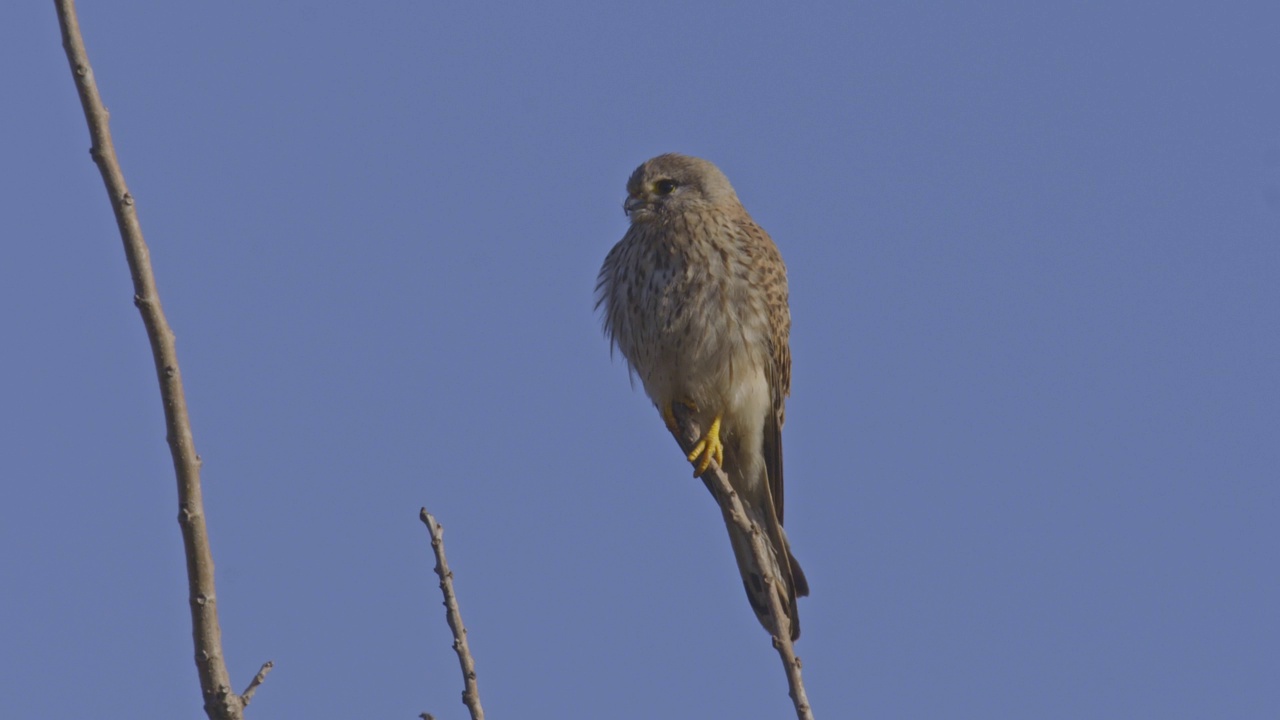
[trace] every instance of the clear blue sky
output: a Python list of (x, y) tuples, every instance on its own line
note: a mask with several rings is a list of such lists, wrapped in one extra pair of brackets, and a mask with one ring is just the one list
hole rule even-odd
[[(789, 716), (778, 659), (746, 606), (719, 514), (619, 359), (611, 360), (591, 303), (596, 270), (624, 229), (624, 179), (646, 157), (673, 150), (715, 160), (789, 262), (795, 375), (786, 431), (788, 532), (813, 586), (798, 647), (820, 718), (1277, 718), (1280, 707), (1280, 12), (1275, 3), (860, 3), (438, 4), (291, 2), (81, 2), (82, 25), (178, 341), (204, 477), (227, 657), (241, 688), (265, 659), (278, 665), (249, 712), (259, 718), (464, 718), (459, 677), (417, 508), (425, 505), (442, 520), (488, 712), (494, 717), (710, 718)], [(174, 489), (150, 355), (49, 2), (11, 2), (0, 14), (5, 259), (0, 264), (5, 349), (0, 354), (0, 684), (9, 718), (200, 717)]]

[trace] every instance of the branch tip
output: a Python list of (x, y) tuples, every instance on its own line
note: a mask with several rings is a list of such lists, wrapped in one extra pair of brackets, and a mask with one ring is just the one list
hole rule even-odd
[(246, 689), (241, 695), (242, 706), (248, 706), (255, 693), (265, 680), (267, 675), (274, 666), (274, 662), (269, 660), (263, 664)]
[(484, 716), (479, 694), (474, 660), (467, 642), (467, 632), (462, 620), (453, 586), (453, 573), (448, 567), (443, 540), (443, 528), (425, 508), (420, 509), (420, 519), (428, 529), (436, 562), (434, 570), (440, 580), (439, 586), (443, 595), (447, 621), (454, 638), (453, 647), (458, 657), (464, 681), (462, 700), (469, 710), (472, 720), (483, 720)]

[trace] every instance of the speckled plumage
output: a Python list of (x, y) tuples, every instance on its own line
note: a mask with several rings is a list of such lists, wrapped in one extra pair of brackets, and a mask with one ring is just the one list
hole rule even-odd
[[(624, 238), (610, 251), (598, 276), (598, 304), (604, 307), (604, 330), (642, 382), (646, 393), (665, 416), (675, 402), (691, 406), (701, 427), (707, 428), (720, 417), (725, 473), (773, 549), (776, 575), (784, 585), (783, 606), (789, 609), (793, 637), (800, 633), (795, 599), (808, 593), (807, 582), (790, 552), (783, 527), (782, 429), (786, 396), (790, 391), (789, 308), (785, 266), (773, 241), (749, 216), (726, 177), (710, 161), (669, 153), (646, 161), (630, 176), (625, 207), (632, 223)], [(748, 539), (726, 519), (734, 552), (752, 606), (767, 631), (775, 632)]]

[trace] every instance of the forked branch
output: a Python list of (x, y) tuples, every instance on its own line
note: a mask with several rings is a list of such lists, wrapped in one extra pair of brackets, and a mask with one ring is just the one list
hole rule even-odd
[(211, 720), (238, 720), (272, 663), (265, 664), (243, 695), (233, 692), (222, 651), (214, 578), (214, 568), (203, 507), (200, 479), (201, 460), (195, 449), (177, 357), (174, 335), (163, 313), (150, 261), (133, 198), (128, 190), (114, 147), (108, 124), (109, 115), (101, 99), (80, 30), (73, 0), (55, 0), (63, 44), (91, 136), (90, 155), (101, 173), (118, 226), (134, 286), (134, 302), (141, 313), (153, 355), (164, 410), (166, 431), (177, 480), (180, 525), (186, 557), (195, 657), (206, 713)]

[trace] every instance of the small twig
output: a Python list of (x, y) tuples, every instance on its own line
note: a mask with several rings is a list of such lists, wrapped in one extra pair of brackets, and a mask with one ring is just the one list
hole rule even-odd
[(102, 175), (123, 244), (134, 287), (134, 303), (141, 313), (151, 347), (164, 410), (166, 431), (177, 481), (180, 526), (186, 559), (195, 657), (206, 713), (211, 720), (241, 720), (246, 699), (232, 691), (222, 649), (214, 579), (214, 567), (204, 512), (200, 482), (201, 460), (195, 448), (177, 357), (174, 335), (163, 313), (147, 246), (144, 240), (133, 196), (127, 188), (109, 129), (109, 115), (98, 90), (72, 0), (55, 0), (62, 40), (91, 137), (90, 155)]
[(454, 636), (453, 647), (457, 653), (464, 681), (464, 689), (462, 700), (469, 710), (472, 720), (483, 720), (484, 716), (479, 694), (474, 660), (471, 654), (467, 640), (467, 632), (462, 620), (453, 587), (453, 575), (448, 566), (445, 555), (443, 540), (443, 527), (423, 507), (420, 511), (420, 519), (427, 527), (431, 537), (431, 543), (436, 559), (435, 571), (440, 579), (440, 588), (443, 594), (448, 624)]
[(273, 661), (267, 661), (261, 667), (246, 689), (241, 695), (242, 704), (247, 707), (259, 687), (264, 682), (267, 675), (274, 666)]
[[(783, 663), (789, 687), (789, 693), (797, 713), (798, 720), (813, 720), (813, 715), (803, 683), (800, 658), (795, 654), (789, 624), (777, 589), (781, 580), (773, 575), (774, 563), (769, 561), (770, 556), (762, 533), (750, 519), (738, 495), (733, 489), (725, 472), (713, 461), (707, 471), (700, 476), (716, 501), (732, 520), (751, 540), (751, 548), (767, 589), (771, 613), (778, 625), (771, 640)], [(672, 433), (685, 453), (690, 453), (701, 436), (701, 429), (692, 417), (692, 411), (677, 402), (673, 409), (679, 434)]]

